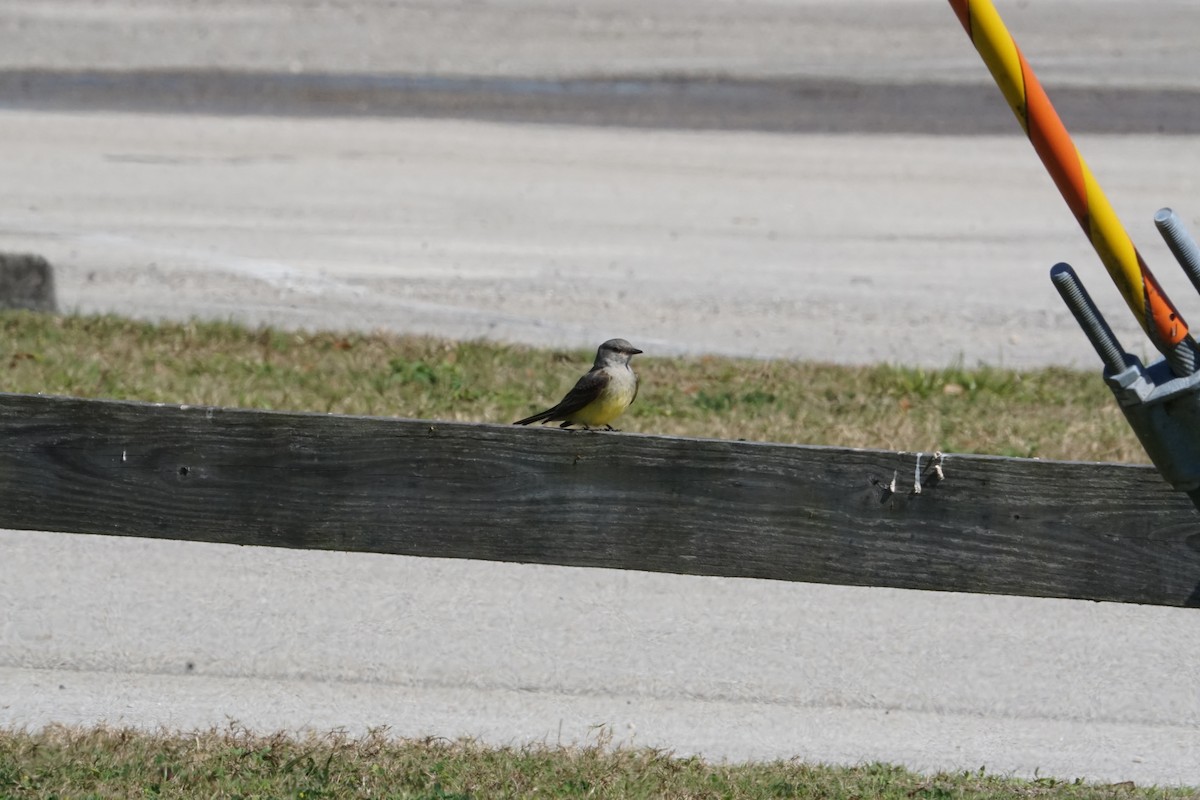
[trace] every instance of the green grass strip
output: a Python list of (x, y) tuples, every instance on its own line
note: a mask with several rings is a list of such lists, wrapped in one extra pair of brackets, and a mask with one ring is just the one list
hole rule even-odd
[[(21, 312), (0, 312), (0, 390), (174, 403), (506, 423), (555, 403), (591, 364), (592, 351), (537, 350), (478, 341), (454, 342), (424, 337), (332, 332), (304, 333), (208, 322), (154, 324), (109, 316), (50, 316)], [(988, 367), (927, 369), (888, 365), (855, 367), (816, 363), (708, 357), (657, 358), (652, 351), (633, 360), (643, 385), (636, 403), (617, 423), (623, 430), (663, 434), (930, 452), (935, 450), (1071, 460), (1144, 462), (1148, 461), (1096, 370), (1084, 372), (1056, 368), (1020, 371)]]
[(0, 798), (44, 799), (177, 798), (291, 798), (298, 800), (369, 798), (444, 800), (455, 798), (717, 798), (732, 800), (770, 798), (936, 800), (1000, 798), (1119, 798), (1123, 800), (1198, 798), (1200, 793), (1184, 788), (1135, 787), (1132, 783), (1104, 785), (1047, 778), (1025, 780), (991, 774), (984, 770), (920, 775), (895, 766), (872, 764), (855, 767), (831, 767), (788, 761), (751, 764), (715, 764), (650, 749), (612, 748), (604, 740), (585, 747), (538, 746), (489, 748), (470, 741), (398, 740), (379, 730), (358, 739), (339, 734), (294, 738), (281, 734), (258, 736), (237, 730), (199, 732), (185, 735), (139, 733), (132, 730), (51, 728), (36, 734), (0, 731)]

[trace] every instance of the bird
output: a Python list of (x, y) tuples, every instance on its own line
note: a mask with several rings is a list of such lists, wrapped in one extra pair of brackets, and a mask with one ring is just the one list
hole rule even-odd
[(513, 423), (519, 425), (562, 421), (559, 427), (566, 428), (572, 425), (582, 425), (585, 429), (600, 428), (615, 430), (610, 423), (623, 413), (635, 399), (638, 391), (638, 379), (630, 366), (631, 357), (643, 352), (621, 337), (603, 342), (599, 347), (591, 370), (584, 374), (559, 403), (544, 411)]

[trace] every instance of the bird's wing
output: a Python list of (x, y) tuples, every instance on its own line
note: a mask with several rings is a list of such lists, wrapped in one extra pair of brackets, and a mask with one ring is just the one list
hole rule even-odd
[(550, 409), (512, 423), (516, 425), (527, 425), (536, 422), (549, 420), (554, 409)]
[(567, 394), (552, 410), (554, 419), (562, 419), (575, 413), (583, 408), (596, 399), (608, 384), (611, 378), (605, 370), (593, 369), (580, 378), (576, 384)]

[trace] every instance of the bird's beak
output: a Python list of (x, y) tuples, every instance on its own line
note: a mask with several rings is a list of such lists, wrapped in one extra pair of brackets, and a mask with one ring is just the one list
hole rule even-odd
[(630, 353), (631, 355), (642, 354), (644, 351), (641, 350), (636, 348), (631, 348)]

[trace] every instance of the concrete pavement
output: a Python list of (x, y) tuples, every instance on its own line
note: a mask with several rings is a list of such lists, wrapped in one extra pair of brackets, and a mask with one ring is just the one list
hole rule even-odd
[[(221, 69), (234, 71), (442, 76), (557, 77), (648, 75), (841, 78), (863, 82), (921, 82), (988, 83), (982, 65), (945, 0), (683, 0), (508, 0), (504, 2), (440, 2), (373, 0), (333, 3), (316, 0), (214, 0), (199, 5), (185, 0), (106, 0), (103, 5), (67, 0), (0, 0), (0, 29), (7, 33), (0, 55), (0, 69)], [(1200, 87), (1194, 36), (1200, 21), (1200, 8), (1187, 0), (1146, 4), (1123, 0), (999, 0), (996, 5), (1022, 48), (1048, 86)]]
[[(861, 363), (1048, 365), (1095, 366), (1098, 361), (1048, 281), (1049, 266), (1062, 259), (1075, 265), (1128, 347), (1143, 354), (1146, 341), (1028, 145), (1018, 137), (770, 134), (511, 125), (452, 120), (284, 118), (0, 112), (0, 133), (10, 157), (0, 163), (7, 199), (0, 209), (0, 250), (37, 252), (55, 264), (61, 308), (149, 317), (231, 317), (254, 324), (391, 330), (585, 348), (619, 333), (655, 354), (706, 352)], [(1192, 183), (1200, 167), (1197, 137), (1123, 136), (1082, 139), (1096, 172), (1160, 278), (1187, 315), (1196, 299), (1150, 223), (1155, 209), (1171, 204), (1195, 227), (1200, 209)]]
[[(179, 114), (177, 108), (35, 110), (0, 97), (0, 249), (33, 249), (56, 263), (62, 307), (150, 316), (223, 316), (288, 325), (368, 327), (583, 347), (619, 333), (653, 353), (720, 352), (858, 362), (1096, 364), (1045, 278), (1055, 260), (1074, 262), (1132, 350), (1141, 350), (1134, 326), (1017, 128), (1001, 136), (916, 136), (882, 128), (850, 135), (668, 130), (358, 116)], [(97, 722), (186, 729), (238, 721), (259, 729), (390, 726), (397, 735), (479, 735), (489, 742), (584, 741), (602, 724), (620, 741), (730, 759), (792, 757), (850, 763), (883, 759), (922, 769), (963, 768), (1100, 780), (1200, 784), (1200, 699), (1192, 674), (1200, 649), (1194, 611), (327, 553), (301, 553), (174, 542), (0, 531), (0, 725)], [(723, 2), (522, 0), (515, 3), (118, 2), (0, 1), (0, 71), (213, 70), (506, 78), (718, 76), (936, 84), (987, 80), (947, 5), (912, 1)], [(1155, 94), (1197, 88), (1196, 4), (1054, 1), (999, 5), (1045, 82)], [(1080, 146), (1145, 255), (1186, 315), (1196, 302), (1154, 235), (1150, 215), (1163, 204), (1198, 222), (1196, 136), (1081, 136)]]
[(1194, 611), (1055, 600), (960, 595), (357, 554), (305, 552), (45, 533), (1, 532), (0, 597), (8, 613), (0, 633), (0, 725), (95, 721), (183, 729), (238, 722), (257, 730), (390, 727), (397, 736), (477, 736), (494, 743), (594, 741), (603, 725), (616, 741), (720, 759), (789, 759), (842, 763), (890, 761), (925, 770), (962, 769), (1147, 783), (1200, 783), (1200, 697), (1193, 680), (1200, 639)]

